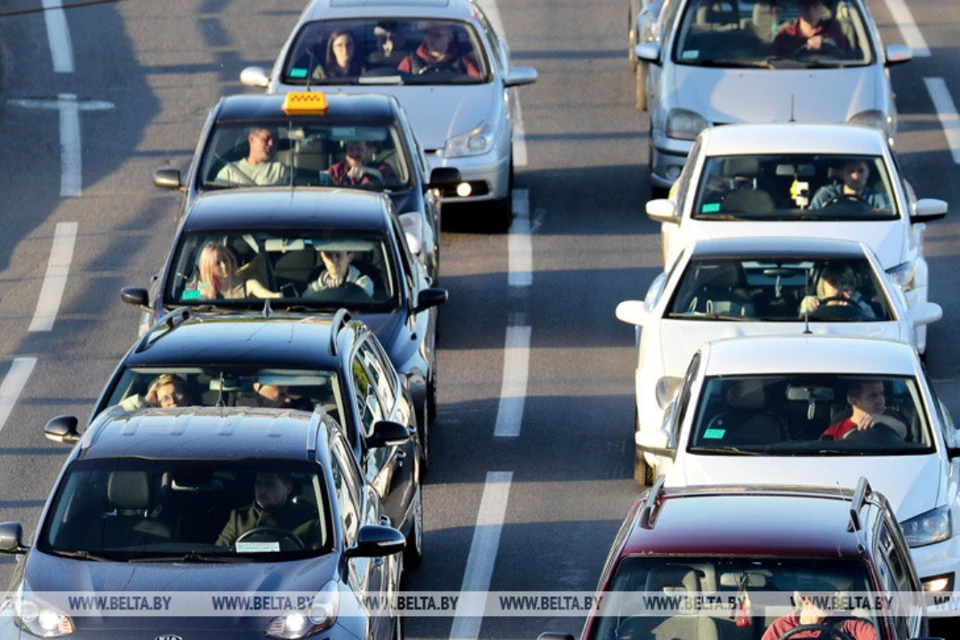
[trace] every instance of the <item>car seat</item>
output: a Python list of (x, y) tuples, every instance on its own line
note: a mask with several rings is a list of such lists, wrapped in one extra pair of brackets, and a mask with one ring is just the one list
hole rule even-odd
[(707, 426), (701, 441), (708, 443), (707, 431), (714, 430), (711, 436), (716, 437), (718, 444), (736, 446), (772, 445), (786, 440), (787, 432), (785, 422), (781, 416), (767, 408), (767, 395), (764, 381), (759, 379), (746, 379), (727, 383), (725, 387), (726, 410), (715, 416)]
[(776, 207), (769, 190), (769, 185), (760, 177), (760, 165), (758, 157), (733, 157), (724, 161), (724, 174), (732, 178), (738, 178), (744, 184), (725, 195), (721, 201), (721, 211), (726, 212), (755, 214), (772, 213)]
[(700, 266), (695, 276), (697, 284), (692, 295), (680, 311), (748, 316), (755, 316), (755, 310), (749, 295), (742, 285), (742, 275), (738, 264), (726, 262)]
[[(696, 638), (700, 640), (718, 640), (720, 636), (718, 628), (712, 617), (699, 615), (675, 615), (665, 619), (650, 615), (639, 615), (625, 618), (618, 626), (616, 636), (618, 640), (673, 640), (677, 638)], [(647, 575), (645, 591), (652, 595), (660, 593), (672, 596), (685, 595), (692, 597), (698, 596), (701, 589), (700, 573), (693, 567), (686, 565), (665, 564), (653, 567)]]
[(164, 521), (150, 517), (149, 511), (151, 504), (150, 478), (145, 471), (112, 471), (109, 477), (107, 489), (107, 502), (114, 509), (103, 515), (102, 525), (103, 549), (136, 547), (165, 542), (171, 540), (171, 527)]
[(759, 0), (754, 6), (752, 14), (752, 24), (755, 34), (765, 43), (772, 44), (779, 30), (779, 18), (780, 12), (779, 7), (769, 0)]

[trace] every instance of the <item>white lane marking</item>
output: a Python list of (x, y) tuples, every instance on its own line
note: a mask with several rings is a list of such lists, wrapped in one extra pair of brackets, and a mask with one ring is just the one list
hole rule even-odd
[(887, 7), (898, 26), (900, 30), (905, 43), (913, 50), (914, 57), (931, 57), (931, 52), (906, 3), (905, 0), (886, 0)]
[(36, 364), (36, 358), (26, 357), (24, 358), (16, 358), (11, 364), (10, 369), (0, 385), (0, 431), (8, 419)]
[(514, 166), (524, 167), (528, 165), (528, 158), (524, 127), (521, 107), (519, 99), (516, 99), (514, 103), (515, 110), (514, 115), (515, 119), (514, 124), (513, 154), (514, 156)]
[[(461, 596), (464, 601), (479, 599), (479, 609), (469, 606), (465, 610), (482, 611), (486, 601), (486, 593), (489, 589), (503, 526), (513, 472), (488, 472), (479, 508), (477, 520), (461, 587)], [(454, 618), (449, 640), (478, 640), (482, 621), (482, 617), (468, 617), (459, 615)]]
[(79, 116), (76, 95), (72, 94), (59, 94), (60, 109), (61, 167), (61, 197), (74, 197), (80, 195), (82, 186), (82, 159)]
[(498, 437), (516, 437), (520, 434), (528, 382), (529, 356), (532, 328), (528, 326), (513, 325), (507, 327), (504, 354), (502, 385), (494, 435)]
[(529, 189), (514, 189), (512, 201), (514, 218), (509, 229), (508, 242), (508, 285), (516, 287), (531, 287), (533, 278), (531, 228), (529, 210)]
[(40, 293), (35, 313), (28, 330), (32, 332), (39, 331), (51, 331), (55, 322), (66, 284), (74, 249), (78, 226), (77, 222), (62, 222), (57, 224), (50, 256), (46, 273)]
[(71, 38), (61, 0), (43, 0), (44, 16), (53, 64), (54, 71), (58, 73), (74, 73), (74, 63)]
[(932, 78), (923, 78), (942, 126), (955, 163), (960, 165), (960, 120), (955, 105), (943, 78), (936, 77)]

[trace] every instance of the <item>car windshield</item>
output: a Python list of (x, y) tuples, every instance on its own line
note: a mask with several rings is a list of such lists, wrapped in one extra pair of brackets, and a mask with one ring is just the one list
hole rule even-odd
[(892, 320), (891, 305), (879, 279), (867, 259), (809, 259), (763, 257), (759, 258), (694, 258), (687, 264), (668, 307), (667, 318), (685, 320), (801, 322), (805, 318), (812, 322), (871, 322)]
[[(775, 620), (796, 610), (792, 605), (797, 597), (814, 600), (827, 596), (828, 600), (822, 609), (841, 609), (830, 596), (859, 596), (877, 594), (873, 588), (868, 566), (863, 560), (828, 558), (731, 558), (627, 556), (617, 566), (598, 619), (591, 625), (588, 640), (635, 640), (639, 638), (667, 637), (685, 640), (713, 637), (735, 637), (747, 640), (759, 640)], [(876, 626), (881, 620), (875, 612), (852, 607), (851, 616)], [(743, 601), (749, 608), (749, 617), (740, 618), (738, 606)], [(698, 610), (709, 615), (690, 615)], [(828, 618), (829, 623), (841, 621)]]
[(828, 221), (872, 221), (898, 219), (899, 211), (883, 158), (879, 156), (782, 154), (770, 155), (713, 156), (706, 159), (701, 174), (697, 197), (692, 214), (695, 219), (711, 220)]
[[(869, 35), (869, 23), (864, 19), (859, 2), (852, 0), (824, 0), (817, 2), (790, 0), (691, 0), (686, 6), (679, 27), (673, 59), (676, 64), (732, 68), (795, 68), (860, 66), (873, 64), (873, 51)], [(809, 39), (802, 33), (813, 34)]]
[(198, 189), (219, 189), (233, 187), (272, 186), (335, 186), (381, 191), (410, 188), (412, 179), (409, 154), (396, 127), (391, 124), (372, 124), (360, 122), (322, 122), (322, 116), (275, 121), (267, 120), (216, 124), (201, 155)]
[(722, 376), (706, 378), (698, 406), (687, 452), (725, 455), (812, 456), (835, 455), (887, 456), (932, 453), (934, 443), (928, 418), (916, 381), (913, 377), (794, 374), (762, 376)]
[(477, 32), (470, 23), (452, 20), (395, 18), (389, 19), (324, 20), (307, 23), (299, 33), (285, 63), (281, 82), (291, 85), (333, 84), (337, 85), (462, 84), (479, 84), (491, 81), (487, 57)]
[(305, 310), (346, 308), (360, 312), (389, 312), (398, 306), (396, 265), (385, 234), (354, 234), (287, 230), (225, 233), (188, 233), (181, 236), (163, 294), (166, 305), (202, 307), (212, 305), (225, 308), (261, 308), (269, 298), (273, 307)]
[(259, 459), (255, 463), (213, 460), (176, 461), (122, 458), (73, 461), (61, 480), (38, 539), (37, 547), (41, 552), (85, 559), (133, 562), (141, 560), (180, 562), (272, 562), (327, 554), (333, 549), (333, 533), (327, 488), (316, 466), (292, 461)]

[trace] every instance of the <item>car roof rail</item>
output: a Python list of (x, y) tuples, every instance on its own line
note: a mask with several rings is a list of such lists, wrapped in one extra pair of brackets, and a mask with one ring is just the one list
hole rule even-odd
[(331, 322), (329, 350), (329, 353), (332, 357), (337, 355), (337, 338), (340, 330), (345, 324), (351, 320), (351, 316), (348, 310), (344, 308), (339, 308), (335, 314)]
[(638, 520), (639, 526), (645, 529), (653, 529), (654, 525), (654, 511), (657, 505), (657, 500), (663, 496), (663, 487), (665, 480), (665, 475), (661, 473), (650, 488), (648, 494), (647, 498), (639, 513)]
[(862, 528), (862, 524), (859, 513), (868, 498), (873, 492), (866, 477), (860, 477), (850, 505), (850, 522), (847, 530), (851, 532), (857, 532)]
[(134, 353), (139, 353), (145, 349), (152, 341), (160, 336), (155, 334), (162, 329), (164, 333), (168, 332), (174, 329), (190, 318), (193, 315), (188, 307), (179, 307), (160, 317), (141, 338), (134, 349)]

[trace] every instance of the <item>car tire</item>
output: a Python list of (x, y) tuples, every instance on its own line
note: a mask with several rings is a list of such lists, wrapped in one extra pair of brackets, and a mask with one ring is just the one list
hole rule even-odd
[(628, 6), (628, 39), (629, 43), (628, 56), (631, 71), (636, 73), (638, 66), (638, 61), (636, 57), (635, 49), (638, 42), (638, 38), (637, 29), (634, 18), (631, 14), (632, 9)]
[(507, 232), (512, 224), (513, 218), (513, 200), (514, 180), (515, 174), (513, 157), (511, 153), (510, 161), (507, 193), (505, 197), (496, 202), (493, 221), (496, 232)]
[[(647, 463), (644, 457), (642, 450), (634, 444), (635, 453), (634, 478), (640, 488), (651, 486), (652, 482), (651, 476), (654, 472)], [(635, 414), (635, 434), (640, 428), (638, 416)]]
[(423, 419), (418, 421), (417, 431), (420, 447), (420, 476), (421, 480), (426, 476), (429, 470), (430, 436), (430, 431), (429, 402), (425, 398), (422, 413)]
[(645, 82), (646, 78), (646, 65), (642, 63), (636, 65), (635, 71), (636, 93), (636, 107), (638, 111), (647, 111), (647, 99)]
[(423, 556), (423, 517), (422, 488), (418, 485), (416, 489), (416, 495), (414, 499), (414, 520), (407, 535), (406, 545), (403, 552), (403, 562), (404, 570), (411, 570), (416, 568), (421, 564)]
[(427, 415), (431, 423), (436, 421), (438, 407), (437, 406), (437, 398), (436, 365), (434, 365), (434, 374), (428, 382), (427, 393)]

